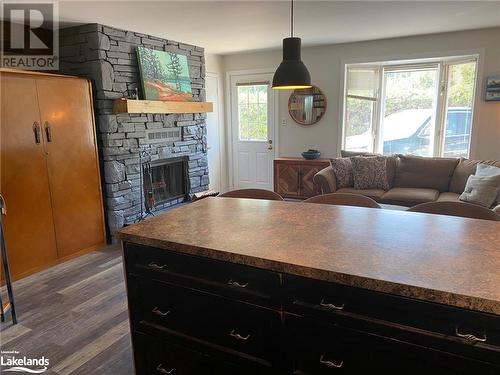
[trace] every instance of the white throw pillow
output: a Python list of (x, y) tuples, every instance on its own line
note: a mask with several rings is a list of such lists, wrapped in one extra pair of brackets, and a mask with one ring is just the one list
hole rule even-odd
[[(500, 175), (500, 168), (495, 166), (479, 163), (476, 170), (475, 176), (482, 177), (486, 177)], [(500, 203), (500, 189), (495, 202), (498, 206)]]
[(499, 175), (500, 173), (500, 168), (495, 166), (479, 163), (477, 167), (475, 175), (479, 177), (486, 177), (490, 176)]
[(494, 176), (482, 177), (471, 175), (468, 179), (464, 192), (459, 197), (460, 200), (480, 205), (489, 208), (492, 206), (495, 201), (500, 190), (500, 174)]

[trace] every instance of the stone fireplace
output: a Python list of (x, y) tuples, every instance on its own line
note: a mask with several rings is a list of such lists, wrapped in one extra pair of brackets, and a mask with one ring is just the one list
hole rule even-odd
[[(190, 194), (208, 189), (208, 169), (206, 147), (206, 114), (113, 114), (112, 107), (114, 98), (132, 98), (138, 89), (141, 98), (136, 48), (140, 46), (183, 54), (187, 56), (194, 101), (205, 101), (205, 61), (203, 48), (139, 33), (96, 24), (89, 24), (60, 30), (60, 73), (86, 77), (92, 81), (95, 113), (108, 229), (111, 236), (123, 226), (134, 222), (143, 214), (148, 197), (153, 205), (153, 209), (160, 210), (184, 201)], [(144, 188), (144, 173), (140, 168), (145, 165), (151, 168), (154, 181), (150, 198)], [(184, 178), (174, 177), (183, 174)]]

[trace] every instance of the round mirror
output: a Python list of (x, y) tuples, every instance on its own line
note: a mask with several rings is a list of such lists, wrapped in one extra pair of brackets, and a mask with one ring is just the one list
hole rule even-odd
[(289, 99), (288, 106), (289, 113), (293, 120), (299, 124), (304, 125), (312, 125), (318, 122), (323, 116), (326, 110), (326, 98), (320, 89), (313, 85), (311, 88), (294, 90)]

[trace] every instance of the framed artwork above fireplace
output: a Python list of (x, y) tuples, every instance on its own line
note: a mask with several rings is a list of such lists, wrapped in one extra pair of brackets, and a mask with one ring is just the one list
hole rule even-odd
[(137, 52), (141, 83), (142, 85), (143, 99), (150, 100), (185, 102), (193, 101), (187, 56), (180, 54), (141, 47), (137, 47)]

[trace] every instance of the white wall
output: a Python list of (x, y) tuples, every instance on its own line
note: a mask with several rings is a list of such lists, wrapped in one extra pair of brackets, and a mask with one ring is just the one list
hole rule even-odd
[[(220, 135), (221, 159), (221, 173), (220, 177), (221, 185), (221, 192), (226, 192), (229, 188), (228, 171), (227, 162), (228, 160), (227, 151), (226, 130), (225, 121), (225, 77), (223, 66), (222, 56), (211, 54), (205, 54), (205, 68), (207, 73), (217, 76), (219, 82), (218, 86), (219, 100), (218, 106), (219, 118), (221, 123), (219, 128), (220, 130), (219, 137)], [(209, 169), (209, 179), (211, 172)]]
[[(341, 119), (340, 99), (342, 86), (341, 77), (342, 64), (348, 62), (404, 59), (408, 58), (437, 57), (475, 53), (479, 54), (478, 78), (479, 82), (475, 106), (472, 140), (470, 157), (477, 159), (500, 159), (500, 102), (484, 102), (484, 89), (486, 76), (500, 73), (500, 28), (486, 29), (420, 36), (303, 48), (302, 57), (311, 74), (313, 82), (325, 93), (327, 100), (327, 111), (322, 120), (315, 125), (307, 127), (296, 124), (288, 115), (287, 103), (290, 92), (281, 92), (279, 104), (280, 119), (287, 119), (287, 126), (280, 126), (279, 143), (280, 156), (300, 156), (300, 152), (312, 148), (319, 149), (324, 157), (333, 157), (339, 155), (338, 140), (341, 135), (339, 126)], [(225, 72), (250, 69), (271, 68), (275, 69), (281, 61), (281, 49), (272, 51), (254, 52), (222, 56), (221, 64)]]

